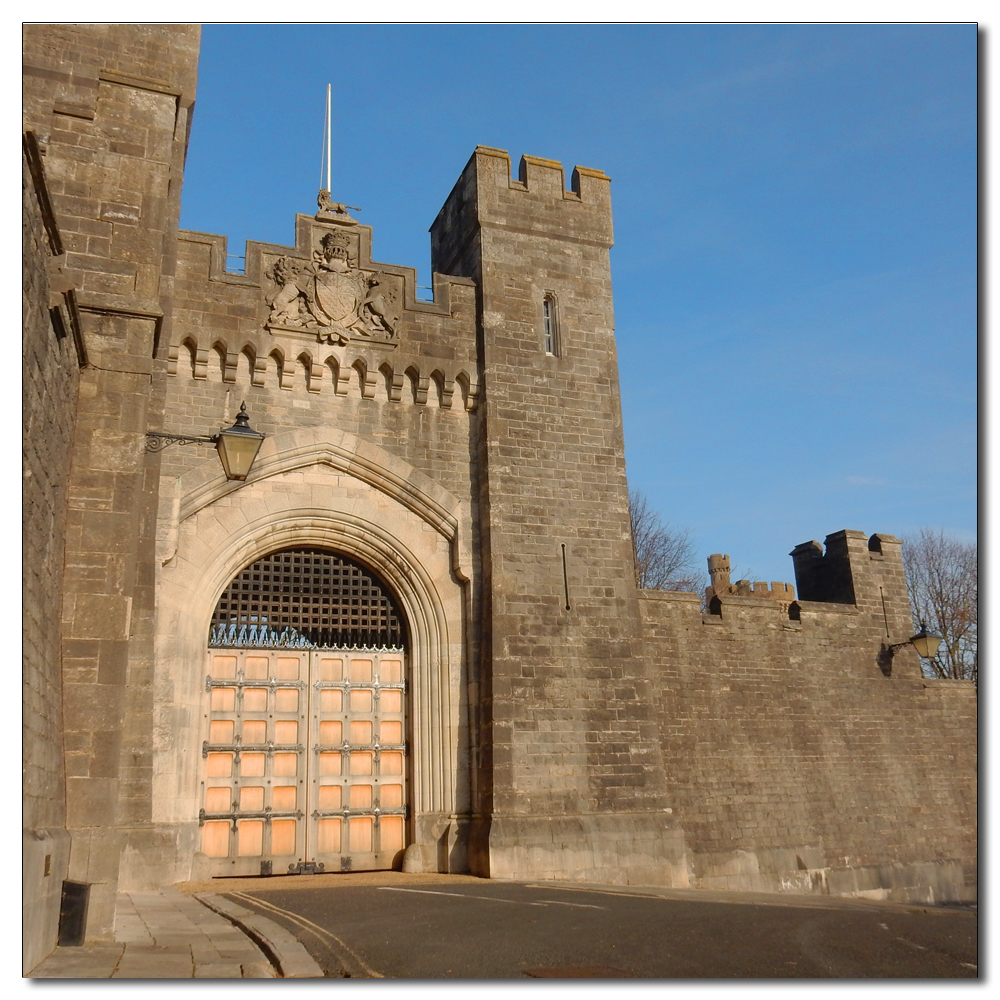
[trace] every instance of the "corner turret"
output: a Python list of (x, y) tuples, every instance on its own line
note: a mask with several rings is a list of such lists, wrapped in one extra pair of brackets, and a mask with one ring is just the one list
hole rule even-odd
[(797, 545), (791, 553), (794, 566), (799, 599), (803, 601), (856, 605), (887, 638), (893, 640), (908, 635), (913, 627), (899, 540), (888, 534), (874, 534), (869, 538), (861, 531), (843, 530), (826, 536), (825, 547), (815, 540)]

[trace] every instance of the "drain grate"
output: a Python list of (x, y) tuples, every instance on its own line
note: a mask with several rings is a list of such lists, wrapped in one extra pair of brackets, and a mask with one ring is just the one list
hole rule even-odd
[(614, 967), (596, 965), (598, 966), (570, 966), (525, 970), (524, 975), (533, 978), (554, 978), (558, 979), (581, 978), (594, 978), (598, 979), (613, 978), (634, 978), (630, 972)]

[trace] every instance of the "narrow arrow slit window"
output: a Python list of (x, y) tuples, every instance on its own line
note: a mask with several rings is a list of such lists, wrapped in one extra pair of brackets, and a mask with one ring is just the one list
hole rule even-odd
[(545, 353), (549, 356), (558, 356), (558, 331), (556, 302), (554, 294), (550, 292), (546, 292), (543, 298), (542, 308), (543, 330), (543, 340)]

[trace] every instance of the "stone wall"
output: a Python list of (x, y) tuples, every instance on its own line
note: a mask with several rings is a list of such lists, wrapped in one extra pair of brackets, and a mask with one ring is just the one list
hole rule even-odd
[(72, 835), (69, 878), (91, 885), (87, 938), (107, 938), (112, 932), (121, 838), (148, 823), (151, 805), (151, 623), (154, 604), (152, 564), (157, 476), (150, 477), (142, 449), (148, 419), (159, 407), (153, 361), (159, 337), (169, 337), (170, 287), (189, 114), (193, 100), (199, 28), (185, 25), (66, 25), (26, 25), (24, 35), (26, 125), (37, 134), (44, 157), (52, 204), (66, 250), (64, 278), (74, 289), (90, 364), (81, 374), (69, 483), (62, 629), (64, 734), (66, 753), (66, 824)]
[[(371, 230), (364, 226), (349, 227), (363, 243), (361, 267), (398, 272), (405, 282), (405, 299), (396, 340), (386, 346), (355, 340), (343, 346), (319, 342), (315, 334), (270, 333), (265, 325), (269, 310), (265, 298), (274, 287), (264, 272), (277, 257), (297, 251), (307, 259), (314, 243), (329, 227), (317, 226), (315, 240), (308, 216), (298, 216), (299, 248), (249, 243), (245, 276), (224, 272), (225, 242), (220, 236), (181, 233), (173, 333), (165, 371), (170, 371), (163, 428), (184, 433), (212, 433), (231, 422), (245, 399), (253, 427), (269, 435), (294, 427), (330, 425), (364, 437), (401, 455), (460, 497), (470, 498), (470, 439), (475, 422), (479, 377), (475, 339), (475, 289), (469, 281), (436, 277), (437, 293), (434, 303), (416, 302), (414, 269), (371, 263)], [(194, 449), (171, 449), (162, 454), (162, 475), (180, 475), (205, 457)]]
[[(916, 654), (908, 645), (895, 653), (887, 676), (883, 646), (905, 641), (911, 632), (898, 542), (890, 536), (865, 537), (861, 532), (839, 532), (807, 548), (831, 562), (826, 569), (853, 600), (823, 603), (800, 600), (789, 608), (778, 601), (733, 596), (717, 598), (717, 614), (702, 614), (695, 594), (643, 593), (643, 618), (651, 656), (657, 665), (657, 709), (671, 806), (684, 831), (693, 886), (709, 888), (809, 892), (927, 901), (974, 899), (976, 867), (976, 694), (971, 683), (923, 679)], [(798, 578), (799, 592), (809, 593), (810, 580)]]
[(63, 594), (63, 569), (66, 529), (66, 492), (74, 430), (81, 355), (71, 327), (77, 318), (58, 287), (58, 266), (63, 250), (57, 226), (50, 212), (43, 166), (33, 132), (25, 134), (23, 170), (23, 221), (22, 458), (23, 466), (22, 543), (24, 555), (22, 571), (23, 638), (22, 655), (22, 747), (23, 769), (22, 845), (23, 923), (22, 952), (23, 972), (30, 971), (56, 944), (62, 882), (68, 873), (69, 839), (66, 833), (60, 614)]

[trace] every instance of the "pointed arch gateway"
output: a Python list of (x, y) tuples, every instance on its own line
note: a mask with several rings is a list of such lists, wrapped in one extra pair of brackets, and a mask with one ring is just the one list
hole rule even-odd
[(210, 627), (206, 689), (208, 734), (203, 746), (203, 804), (199, 813), (202, 847), (214, 875), (278, 874), (284, 872), (387, 869), (397, 866), (406, 841), (408, 751), (406, 681), (407, 626), (396, 597), (373, 569), (328, 548), (279, 548), (240, 570), (218, 600)]
[[(403, 630), (405, 694), (404, 837), (407, 867), (425, 870), (467, 870), (466, 836), (472, 791), (469, 747), (473, 745), (466, 688), (467, 640), (465, 625), (471, 570), (469, 509), (438, 483), (397, 456), (362, 437), (326, 427), (307, 427), (278, 432), (266, 439), (251, 475), (241, 484), (225, 480), (213, 455), (185, 474), (159, 512), (155, 677), (162, 695), (154, 701), (153, 817), (173, 845), (174, 881), (201, 879), (218, 872), (256, 874), (269, 859), (276, 875), (299, 863), (299, 855), (265, 855), (267, 819), (263, 816), (261, 855), (239, 854), (237, 820), (252, 818), (221, 815), (215, 820), (206, 803), (210, 710), (208, 640), (216, 607), (236, 577), (262, 558), (290, 548), (320, 548), (373, 571), (395, 600)], [(208, 822), (228, 821), (226, 859), (204, 841)], [(339, 867), (343, 856), (356, 868), (363, 860), (346, 839), (344, 852), (324, 864)], [(238, 806), (236, 774), (211, 783), (231, 788), (226, 813)], [(263, 655), (250, 650), (212, 649), (219, 655)], [(295, 809), (303, 813), (294, 835), (312, 813), (296, 802)], [(239, 720), (218, 715), (213, 721), (234, 721), (233, 745)], [(381, 857), (377, 867), (390, 867)]]

